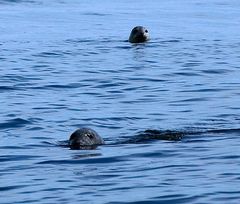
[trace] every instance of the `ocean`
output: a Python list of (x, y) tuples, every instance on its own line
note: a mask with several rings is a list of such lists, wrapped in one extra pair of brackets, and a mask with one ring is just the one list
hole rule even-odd
[[(240, 203), (240, 39), (239, 33), (240, 23), (240, 2), (236, 0), (164, 0), (140, 1), (126, 0), (115, 1), (105, 0), (100, 1), (88, 0), (0, 0), (0, 165), (0, 204), (35, 203), (39, 204), (72, 203), (137, 204), (194, 203), (198, 204), (221, 203), (236, 204)], [(72, 132), (81, 127), (93, 128), (107, 142), (93, 150), (73, 150), (60, 144), (67, 141)], [(147, 43), (129, 44), (128, 38), (132, 28), (138, 25), (146, 26), (150, 35), (150, 39)], [(145, 131), (159, 132), (163, 134), (176, 133), (183, 134), (180, 140), (163, 140), (158, 137), (141, 138)]]

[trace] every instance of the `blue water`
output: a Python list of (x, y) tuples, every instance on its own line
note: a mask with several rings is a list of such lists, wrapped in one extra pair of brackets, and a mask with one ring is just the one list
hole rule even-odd
[[(240, 197), (240, 62), (240, 4), (238, 0), (214, 0), (210, 1), (194, 0), (135, 1), (129, 0), (116, 1), (70, 0), (37, 1), (31, 0), (0, 0), (0, 165), (0, 203), (39, 203), (43, 204), (58, 203), (190, 203), (206, 204), (213, 203), (240, 203)], [(95, 130), (105, 139), (107, 144), (99, 147), (95, 150), (74, 150), (58, 145), (60, 141), (67, 140), (71, 133), (80, 127), (89, 127)], [(130, 140), (141, 132), (149, 129), (161, 131), (177, 131), (186, 133), (180, 141), (144, 140), (139, 143), (120, 143), (122, 139)], [(131, 30), (136, 25), (142, 25), (148, 28), (151, 38), (150, 42), (132, 46), (126, 41)]]

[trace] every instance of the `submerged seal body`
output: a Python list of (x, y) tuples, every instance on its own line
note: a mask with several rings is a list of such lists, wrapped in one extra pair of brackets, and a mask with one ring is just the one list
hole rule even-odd
[(130, 34), (129, 38), (129, 42), (132, 43), (138, 43), (147, 42), (145, 41), (149, 40), (149, 33), (147, 29), (145, 27), (141, 26), (137, 26), (133, 28)]
[(69, 145), (71, 149), (93, 149), (97, 147), (99, 145), (105, 144), (104, 140), (98, 135), (98, 133), (93, 130), (89, 128), (82, 128), (78, 129), (74, 132), (71, 135), (69, 139)]

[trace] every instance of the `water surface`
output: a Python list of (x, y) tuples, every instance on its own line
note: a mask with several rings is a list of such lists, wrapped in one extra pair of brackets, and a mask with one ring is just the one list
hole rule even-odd
[[(117, 1), (68, 1), (0, 0), (0, 104), (0, 160), (1, 164), (0, 177), (0, 203), (9, 203), (171, 203), (240, 203), (240, 172), (239, 140), (240, 132), (240, 53), (239, 23), (240, 19), (239, 2), (235, 0), (225, 1), (195, 1), (191, 0), (173, 1)], [(55, 145), (60, 141), (66, 140), (75, 129), (86, 126), (93, 128), (106, 140), (107, 145), (99, 147), (95, 150), (72, 150)], [(163, 131), (176, 131), (195, 134), (187, 134), (179, 141), (150, 140), (137, 143), (119, 143), (119, 138), (129, 139), (148, 129)], [(136, 45), (131, 45), (126, 41), (131, 30), (136, 25), (145, 25), (151, 34), (151, 42)]]

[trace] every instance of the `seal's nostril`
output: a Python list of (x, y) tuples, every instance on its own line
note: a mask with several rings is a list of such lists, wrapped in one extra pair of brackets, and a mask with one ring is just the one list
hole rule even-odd
[(94, 136), (90, 134), (87, 134), (87, 138), (88, 136), (91, 140), (92, 138), (93, 140)]

